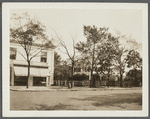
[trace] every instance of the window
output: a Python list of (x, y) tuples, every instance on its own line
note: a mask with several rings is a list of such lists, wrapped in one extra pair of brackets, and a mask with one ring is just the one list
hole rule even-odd
[(47, 62), (47, 52), (41, 52), (41, 62)]
[(10, 48), (10, 59), (16, 59), (16, 55), (17, 49), (15, 48)]

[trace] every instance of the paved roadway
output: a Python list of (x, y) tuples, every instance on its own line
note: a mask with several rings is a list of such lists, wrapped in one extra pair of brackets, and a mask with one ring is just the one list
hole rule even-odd
[(141, 110), (142, 108), (142, 89), (137, 89), (135, 90), (114, 90), (94, 91), (61, 91), (41, 92), (27, 92), (11, 91), (10, 94), (10, 109), (13, 110)]

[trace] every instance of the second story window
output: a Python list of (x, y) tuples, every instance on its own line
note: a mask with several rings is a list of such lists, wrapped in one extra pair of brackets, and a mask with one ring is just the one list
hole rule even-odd
[(12, 48), (11, 46), (10, 51), (10, 59), (14, 59), (15, 60), (16, 59), (16, 55), (17, 49), (16, 48)]
[(47, 52), (41, 52), (41, 62), (47, 62)]

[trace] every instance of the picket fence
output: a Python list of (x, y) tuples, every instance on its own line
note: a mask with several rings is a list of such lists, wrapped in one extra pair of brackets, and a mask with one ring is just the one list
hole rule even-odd
[[(85, 86), (83, 87), (89, 86), (90, 82), (89, 80), (85, 80), (83, 81), (73, 81), (72, 84), (74, 86)], [(71, 83), (71, 81), (63, 80), (55, 80), (54, 83), (55, 86), (68, 86), (69, 83)], [(112, 86), (118, 86), (121, 84), (117, 81), (111, 81), (109, 85)], [(107, 86), (107, 81), (100, 81), (100, 86)]]

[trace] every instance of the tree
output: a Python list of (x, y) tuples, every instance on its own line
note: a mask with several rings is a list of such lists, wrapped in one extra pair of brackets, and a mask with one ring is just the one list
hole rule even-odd
[(135, 72), (136, 74), (136, 79), (139, 79), (137, 80), (142, 82), (142, 70), (140, 69), (136, 70), (136, 73), (134, 69), (130, 69), (132, 70), (129, 70), (129, 73), (128, 71), (126, 76), (133, 77), (134, 79), (135, 76)]
[(142, 64), (142, 58), (140, 56), (139, 52), (138, 52), (134, 50), (130, 50), (128, 54), (126, 59), (127, 67), (130, 67), (128, 68), (133, 67), (134, 71), (135, 71), (134, 74), (135, 82), (135, 86), (137, 86), (137, 82), (136, 78), (137, 72), (137, 68), (141, 68)]
[(141, 45), (134, 40), (131, 36), (127, 37), (126, 35), (122, 35), (121, 32), (117, 31), (118, 40), (119, 40), (117, 47), (116, 45), (116, 50), (115, 54), (116, 54), (115, 70), (118, 70), (120, 75), (120, 87), (122, 87), (123, 74), (125, 73), (126, 62), (125, 59), (127, 54), (129, 50), (133, 49), (136, 50), (141, 48)]
[(114, 62), (115, 65), (114, 70), (118, 71), (118, 72), (120, 75), (120, 87), (122, 87), (123, 73), (124, 75), (126, 65), (125, 61), (125, 57), (127, 53), (129, 48), (127, 47), (128, 45), (128, 37), (127, 39), (126, 35), (122, 35), (121, 32), (116, 30), (117, 35), (118, 39), (118, 43), (116, 47), (115, 56), (115, 64)]
[[(48, 38), (45, 33), (45, 26), (41, 24), (38, 20), (34, 19), (31, 19), (28, 13), (23, 13), (22, 16), (21, 16), (14, 14), (13, 13), (13, 17), (11, 19), (13, 24), (11, 24), (10, 33), (11, 41), (18, 43), (21, 45), (25, 52), (25, 55), (19, 52), (27, 62), (28, 64), (28, 75), (27, 88), (29, 87), (30, 77), (30, 64), (31, 60), (39, 54), (43, 49), (50, 48), (54, 47), (54, 46), (51, 41), (48, 40)], [(37, 49), (33, 49), (32, 46), (38, 46), (38, 48)]]
[(61, 63), (61, 56), (57, 54), (59, 53), (55, 52), (54, 53), (54, 67), (56, 67), (60, 65)]
[(119, 71), (120, 77), (120, 87), (122, 87), (122, 84), (123, 74), (125, 71), (125, 67), (126, 63), (125, 65), (125, 59), (123, 57), (124, 53), (128, 51), (129, 50), (125, 50), (125, 47), (120, 47), (122, 48), (117, 47), (119, 48), (116, 50), (116, 61), (115, 68)]
[(97, 47), (97, 44), (101, 43), (103, 39), (104, 40), (107, 36), (107, 34), (108, 28), (102, 27), (104, 28), (100, 28), (98, 29), (97, 27), (93, 26), (92, 27), (90, 26), (84, 26), (83, 29), (84, 30), (84, 34), (87, 40), (85, 41), (87, 42), (80, 42), (76, 44), (76, 49), (81, 53), (84, 58), (85, 59), (92, 60), (90, 61), (91, 65), (91, 73), (90, 88), (92, 87), (93, 75), (94, 66), (95, 60), (95, 54), (97, 50), (96, 51)]
[(101, 44), (101, 45), (98, 46), (99, 50), (98, 49), (98, 54), (96, 58), (96, 71), (104, 74), (107, 74), (108, 84), (108, 88), (109, 86), (109, 78), (112, 73), (113, 70), (112, 69), (114, 68), (115, 60), (116, 54), (115, 56), (116, 49), (118, 45), (118, 38), (117, 38), (113, 36), (109, 33), (107, 37)]
[(56, 66), (55, 65), (54, 75), (54, 79), (57, 80), (68, 80), (70, 78), (71, 72), (71, 68), (67, 63), (66, 61), (61, 61), (61, 64), (60, 64)]
[(55, 52), (54, 55), (54, 80), (68, 80), (70, 76), (71, 72), (71, 68), (67, 63), (66, 61), (61, 60), (61, 56), (57, 54), (59, 53)]
[(70, 53), (65, 42), (64, 42), (63, 38), (59, 36), (57, 32), (53, 29), (54, 33), (55, 32), (57, 38), (57, 42), (56, 40), (58, 47), (60, 45), (64, 48), (66, 52), (62, 52), (65, 54), (66, 54), (71, 62), (71, 78), (72, 76), (71, 81), (71, 89), (73, 86), (72, 87), (73, 79), (74, 69), (75, 59), (75, 53), (76, 55), (75, 46), (75, 41), (77, 33), (74, 38), (71, 34), (71, 39), (73, 43), (72, 47), (73, 45), (73, 54)]
[(61, 56), (57, 54), (59, 53), (55, 52), (54, 53), (54, 80), (56, 80), (60, 79), (60, 75), (61, 71), (60, 69), (61, 61)]

